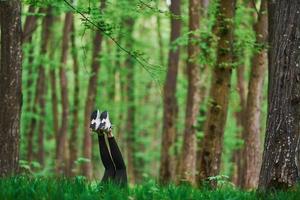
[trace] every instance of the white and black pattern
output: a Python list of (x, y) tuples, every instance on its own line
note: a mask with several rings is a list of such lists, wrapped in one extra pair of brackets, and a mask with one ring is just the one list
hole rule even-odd
[(107, 111), (105, 111), (101, 113), (100, 118), (100, 129), (106, 132), (109, 132), (107, 131), (111, 130), (111, 123), (109, 119), (109, 115)]
[(91, 115), (91, 119), (90, 128), (95, 131), (99, 129), (100, 125), (100, 112), (99, 110), (95, 110)]

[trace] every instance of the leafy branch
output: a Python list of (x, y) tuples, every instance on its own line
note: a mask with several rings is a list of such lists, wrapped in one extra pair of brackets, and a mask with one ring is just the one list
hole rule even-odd
[(99, 23), (95, 22), (86, 16), (80, 11), (76, 8), (69, 2), (66, 0), (63, 1), (74, 11), (80, 15), (85, 22), (87, 22), (100, 31), (107, 37), (114, 42), (117, 47), (123, 51), (128, 55), (138, 62), (142, 67), (142, 68), (148, 72), (153, 80), (160, 85), (158, 81), (156, 80), (154, 71), (166, 71), (160, 67), (162, 66), (152, 64), (148, 62), (145, 58), (142, 57), (140, 53), (137, 53), (137, 51), (131, 51), (122, 46), (117, 40), (117, 39), (112, 36), (111, 31), (106, 30), (106, 27), (110, 27), (111, 26), (103, 21), (102, 21)]

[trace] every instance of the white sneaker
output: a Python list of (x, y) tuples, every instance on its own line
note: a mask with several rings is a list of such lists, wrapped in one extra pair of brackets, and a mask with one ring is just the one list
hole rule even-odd
[(106, 133), (110, 132), (112, 128), (112, 127), (111, 123), (109, 119), (109, 113), (106, 111), (105, 111), (101, 113), (100, 118), (100, 122), (99, 129), (105, 132)]
[(96, 110), (92, 112), (90, 120), (91, 120), (90, 125), (90, 127), (93, 131), (97, 131), (99, 129), (100, 125), (100, 111), (98, 110)]

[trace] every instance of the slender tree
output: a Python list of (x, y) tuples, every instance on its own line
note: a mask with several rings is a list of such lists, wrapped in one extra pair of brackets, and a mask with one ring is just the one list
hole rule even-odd
[(300, 102), (300, 69), (299, 64), (300, 56), (299, 52), (300, 42), (300, 37), (299, 33), (300, 25), (300, 2), (291, 0), (283, 1), (275, 0), (273, 1), (268, 1), (269, 25), (269, 48), (268, 55), (269, 67), (268, 108), (267, 125), (261, 171), (260, 170), (259, 187), (260, 190), (267, 190), (273, 188), (280, 188), (282, 189), (294, 186), (299, 179), (299, 156)]
[(187, 66), (188, 84), (188, 89), (186, 107), (185, 128), (184, 132), (183, 147), (181, 162), (180, 167), (180, 177), (181, 181), (187, 181), (194, 184), (195, 180), (196, 170), (196, 129), (197, 115), (199, 111), (200, 98), (199, 91), (199, 75), (200, 75), (199, 71), (200, 67), (197, 63), (197, 57), (200, 51), (199, 44), (198, 46), (199, 38), (197, 32), (200, 26), (200, 8), (201, 2), (198, 0), (189, 0), (189, 26), (188, 51)]
[[(22, 41), (23, 43), (30, 42), (33, 33), (37, 26), (36, 21), (36, 16), (32, 15), (28, 15), (25, 20), (25, 21), (22, 34)], [(34, 13), (35, 11), (35, 7), (31, 5), (30, 5), (28, 9), (28, 13)]]
[(261, 111), (262, 97), (263, 83), (265, 75), (267, 57), (265, 45), (267, 37), (267, 0), (262, 0), (260, 10), (259, 10), (257, 22), (255, 23), (254, 28), (256, 35), (256, 44), (259, 48), (257, 52), (254, 53), (252, 60), (252, 65), (248, 89), (247, 104), (245, 115), (245, 151), (244, 158), (245, 156), (244, 177), (244, 181), (243, 188), (256, 188), (258, 184), (259, 175), (259, 171), (261, 166), (261, 155), (260, 128), (261, 116), (260, 118)]
[[(42, 166), (43, 164), (44, 166), (44, 138), (45, 108), (45, 101), (46, 83), (47, 83), (44, 63), (41, 63), (39, 67), (39, 81), (37, 87), (37, 92), (39, 108), (40, 112), (39, 111), (40, 118), (38, 128), (38, 160)], [(47, 54), (47, 50), (49, 42), (52, 24), (53, 22), (52, 10), (49, 6), (49, 8), (43, 11), (46, 15), (44, 19), (43, 18), (42, 31), (41, 52), (41, 53), (45, 58)]]
[(22, 36), (21, 25), (21, 4), (19, 0), (12, 0), (8, 1), (0, 1), (0, 16), (1, 38), (0, 83), (0, 138), (0, 176), (6, 176), (14, 174), (18, 171), (19, 155), (20, 122), (22, 98), (21, 83), (22, 81), (21, 76), (22, 72), (21, 69), (22, 61), (21, 40)]
[[(34, 56), (33, 37), (32, 35), (37, 25), (37, 18), (34, 16), (30, 15), (26, 17), (22, 34), (22, 38), (23, 44), (26, 43), (30, 43), (30, 49), (28, 53), (28, 64), (29, 62), (28, 69), (28, 75), (27, 77), (28, 79), (25, 86), (26, 88), (30, 88), (27, 93), (26, 106), (26, 112), (31, 112), (36, 113), (36, 106), (38, 102), (37, 96), (32, 97), (34, 95), (31, 88), (34, 82), (35, 82), (33, 76), (32, 77), (33, 71), (33, 67), (32, 67), (34, 60)], [(36, 125), (36, 118), (34, 117), (30, 119), (30, 121), (28, 125), (27, 140), (27, 159), (30, 163), (33, 157), (33, 138), (34, 132)], [(31, 13), (35, 11), (35, 10), (34, 6), (30, 6), (28, 10)], [(39, 82), (38, 78), (37, 80), (36, 79), (37, 83)], [(35, 90), (37, 90), (37, 87), (35, 87)], [(24, 130), (27, 130), (27, 126), (26, 129)]]
[(67, 146), (67, 133), (69, 118), (69, 109), (68, 84), (66, 72), (66, 65), (69, 47), (69, 42), (71, 31), (72, 22), (73, 18), (73, 14), (71, 12), (67, 12), (65, 16), (63, 31), (62, 45), (61, 58), (59, 67), (60, 87), (62, 106), (61, 126), (59, 130), (58, 141), (58, 148), (56, 166), (56, 173), (60, 173), (64, 172), (67, 167), (68, 163), (68, 162), (65, 157), (67, 153), (68, 148), (66, 148)]
[[(94, 43), (92, 59), (91, 71), (91, 75), (89, 80), (88, 87), (87, 96), (85, 104), (85, 108), (84, 115), (85, 113), (84, 126), (84, 130), (83, 153), (83, 157), (90, 160), (90, 162), (87, 162), (82, 165), (82, 169), (83, 175), (87, 176), (89, 178), (93, 177), (92, 176), (92, 166), (91, 162), (92, 154), (92, 141), (91, 141), (89, 125), (90, 121), (90, 115), (94, 106), (96, 94), (97, 94), (97, 86), (98, 74), (100, 67), (100, 62), (99, 55), (101, 52), (101, 46), (103, 38), (102, 33), (98, 30), (97, 30), (94, 38), (93, 45)], [(101, 0), (100, 10), (103, 11), (103, 10), (105, 6), (105, 0)]]
[(161, 183), (167, 183), (171, 181), (173, 168), (176, 166), (172, 161), (172, 154), (171, 150), (174, 143), (174, 138), (176, 134), (176, 123), (178, 112), (178, 107), (176, 95), (176, 86), (178, 69), (179, 61), (179, 47), (172, 48), (173, 42), (180, 36), (181, 26), (181, 21), (179, 17), (181, 13), (180, 10), (180, 0), (172, 0), (170, 7), (170, 12), (172, 13), (170, 21), (171, 26), (170, 41), (170, 45), (168, 60), (168, 69), (165, 82), (164, 89), (164, 111), (163, 124), (162, 141), (161, 152), (160, 169), (160, 173), (159, 177)]
[(232, 70), (232, 51), (233, 21), (235, 6), (235, 0), (220, 0), (218, 7), (216, 26), (217, 29), (216, 34), (219, 39), (217, 49), (217, 61), (212, 73), (212, 79), (209, 98), (209, 105), (207, 111), (207, 117), (205, 123), (203, 146), (201, 159), (200, 174), (203, 180), (209, 177), (218, 175), (220, 171), (221, 158), (223, 145), (224, 130), (226, 122), (228, 106), (229, 96), (230, 82)]
[(79, 119), (78, 113), (79, 111), (79, 104), (80, 100), (79, 91), (79, 69), (78, 65), (76, 41), (75, 38), (76, 34), (74, 21), (73, 19), (72, 28), (72, 33), (71, 37), (72, 49), (73, 67), (74, 79), (74, 90), (73, 94), (74, 98), (72, 113), (73, 113), (72, 130), (69, 144), (70, 150), (69, 149), (70, 155), (70, 175), (75, 175), (75, 162), (77, 158), (78, 150), (77, 145), (78, 147), (78, 139)]

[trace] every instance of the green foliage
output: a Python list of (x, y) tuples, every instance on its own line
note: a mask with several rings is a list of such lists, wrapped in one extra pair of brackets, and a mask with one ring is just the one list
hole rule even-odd
[[(176, 48), (180, 48), (180, 59), (177, 82), (176, 96), (179, 110), (177, 124), (177, 133), (176, 144), (171, 150), (178, 158), (181, 149), (186, 107), (187, 85), (186, 65), (188, 36), (192, 33), (188, 31), (188, 1), (181, 1), (181, 16), (175, 16), (170, 13), (165, 1), (113, 0), (107, 0), (105, 9), (100, 11), (100, 0), (82, 0), (74, 1), (74, 7), (88, 18), (85, 19), (62, 1), (52, 0), (23, 0), (23, 22), (27, 15), (37, 15), (38, 26), (33, 35), (33, 41), (29, 44), (23, 44), (23, 101), (21, 125), (21, 167), (24, 171), (41, 175), (51, 175), (54, 170), (55, 147), (56, 143), (53, 129), (52, 96), (48, 76), (50, 70), (54, 70), (56, 75), (58, 87), (56, 91), (58, 95), (59, 122), (61, 111), (61, 102), (58, 73), (60, 62), (62, 32), (65, 13), (70, 11), (74, 13), (75, 23), (75, 38), (76, 48), (70, 51), (76, 51), (79, 64), (80, 103), (79, 104), (78, 153), (77, 166), (85, 162), (92, 162), (94, 166), (95, 177), (101, 177), (103, 169), (99, 156), (98, 145), (93, 136), (93, 157), (91, 161), (81, 157), (82, 149), (84, 118), (84, 110), (89, 78), (94, 75), (91, 71), (91, 65), (93, 46), (93, 40), (97, 27), (93, 26), (88, 20), (94, 23), (110, 37), (104, 37), (101, 54), (96, 56), (100, 63), (100, 71), (98, 75), (96, 102), (94, 107), (110, 112), (114, 129), (114, 133), (123, 152), (125, 152), (128, 133), (126, 129), (126, 116), (128, 107), (134, 104), (136, 108), (134, 127), (138, 149), (134, 156), (143, 162), (142, 173), (146, 176), (157, 177), (159, 167), (161, 138), (163, 116), (162, 95), (164, 81), (167, 69), (168, 51)], [(262, 48), (255, 44), (255, 39), (253, 29), (253, 11), (243, 2), (238, 1), (234, 23), (234, 50), (235, 58), (234, 63), (225, 63), (236, 68), (243, 65), (245, 69), (245, 82), (248, 82), (252, 53)], [(199, 36), (199, 41), (194, 41), (200, 46), (200, 52), (197, 58), (201, 69), (200, 79), (204, 81), (207, 90), (209, 90), (210, 71), (203, 73), (202, 69), (215, 67), (217, 38), (213, 30), (217, 13), (217, 1), (212, 1), (201, 19), (200, 29), (193, 32)], [(148, 194), (154, 198), (170, 199), (203, 198), (221, 198), (229, 194), (228, 198), (250, 198), (252, 194), (232, 190), (232, 195), (223, 191), (210, 194), (208, 190), (203, 193), (187, 187), (177, 187), (172, 185), (162, 188), (152, 182), (139, 186), (130, 189), (129, 199), (145, 199)], [(222, 175), (231, 176), (233, 172), (233, 165), (232, 160), (233, 152), (243, 146), (243, 141), (236, 136), (241, 132), (241, 127), (237, 127), (235, 113), (240, 110), (240, 100), (236, 89), (237, 85), (235, 70), (233, 75), (229, 109), (224, 141), (222, 161)], [(26, 161), (28, 128), (32, 119), (45, 122), (45, 167), (39, 167), (35, 157), (31, 164)], [(42, 7), (52, 6), (55, 19), (49, 50), (46, 56), (40, 54), (41, 34), (41, 25), (45, 15), (41, 14), (26, 13), (29, 5), (35, 6), (37, 10)], [(47, 76), (46, 115), (42, 116), (28, 108), (32, 108), (35, 95), (38, 70), (41, 65), (45, 68)], [(73, 97), (74, 78), (72, 57), (69, 52), (66, 66), (69, 89), (69, 101), (70, 107), (68, 139), (71, 131), (73, 106)], [(181, 36), (174, 43), (169, 43), (170, 17), (177, 17), (182, 23)], [(206, 108), (209, 100), (206, 96), (201, 105), (197, 128), (197, 137), (200, 141), (203, 137)], [(127, 83), (126, 78), (129, 67), (134, 69), (134, 102), (126, 101), (128, 95), (124, 88), (132, 83)], [(77, 180), (61, 180), (70, 183), (70, 187), (91, 187), (90, 183), (81, 182)], [(124, 65), (124, 61), (129, 55), (138, 58), (144, 67), (136, 60), (129, 66)], [(133, 47), (126, 53), (110, 40), (114, 39), (122, 48), (128, 43)], [(87, 198), (99, 195), (98, 191), (90, 191), (89, 188), (82, 197)], [(125, 22), (129, 19), (134, 19), (134, 26), (131, 33)], [(34, 154), (37, 155), (37, 130), (34, 129)], [(265, 121), (267, 106), (266, 99), (264, 97), (262, 121)], [(57, 183), (53, 180), (49, 180), (49, 187), (55, 187)], [(161, 34), (161, 45), (158, 37), (159, 30)], [(17, 178), (20, 184), (25, 178)], [(157, 22), (159, 17), (160, 23), (160, 31)], [(265, 95), (267, 87), (265, 83), (264, 90)], [(45, 180), (27, 180), (42, 182)], [(160, 59), (160, 49), (163, 55)], [(30, 86), (27, 81), (33, 81)], [(111, 195), (106, 192), (107, 198)]]
[(18, 176), (18, 177), (4, 178), (0, 180), (0, 199), (22, 199), (26, 200), (45, 199), (98, 199), (112, 200), (131, 199), (146, 200), (150, 199), (155, 200), (168, 199), (172, 200), (195, 199), (213, 199), (211, 200), (220, 199), (270, 199), (282, 200), (297, 199), (300, 195), (300, 190), (299, 188), (292, 191), (279, 191), (272, 193), (260, 193), (243, 191), (230, 187), (220, 188), (214, 191), (206, 188), (197, 189), (186, 185), (182, 185), (178, 186), (174, 185), (160, 186), (152, 180), (150, 180), (140, 185), (136, 185), (127, 187), (122, 187), (112, 184), (113, 183), (103, 184), (96, 182), (89, 182), (83, 177), (79, 176), (71, 179), (61, 178), (39, 177), (40, 178)]

